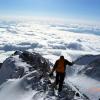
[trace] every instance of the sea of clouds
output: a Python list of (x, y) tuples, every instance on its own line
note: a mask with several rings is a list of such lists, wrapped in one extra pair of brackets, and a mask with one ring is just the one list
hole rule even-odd
[(74, 54), (75, 56), (81, 54), (87, 53), (98, 54), (100, 51), (100, 27), (96, 25), (74, 24), (69, 24), (65, 22), (65, 23), (60, 22), (60, 23), (54, 21), (30, 20), (0, 20), (0, 56), (1, 62), (7, 57), (17, 50), (24, 50), (35, 51), (40, 53), (44, 56), (53, 61), (53, 60), (57, 58), (58, 56), (63, 55), (66, 57), (68, 57), (68, 55)]
[[(5, 20), (0, 20), (0, 62), (3, 62), (6, 58), (12, 54), (17, 50), (23, 50), (34, 51), (39, 53), (43, 56), (48, 59), (53, 63), (54, 63), (57, 58), (61, 55), (64, 55), (68, 60), (72, 61), (76, 60), (79, 56), (89, 54), (94, 54), (92, 55), (100, 54), (100, 26), (98, 25), (77, 24), (70, 24), (66, 22), (60, 22), (54, 21), (48, 20), (50, 21), (40, 20), (15, 20), (9, 19), (11, 20), (7, 20), (3, 19)], [(76, 77), (69, 79), (72, 83), (79, 87), (82, 92), (88, 94), (88, 96), (94, 100), (96, 100), (93, 98), (98, 98), (99, 96), (99, 94), (95, 93), (90, 93), (87, 88), (90, 88), (96, 85), (96, 86), (100, 86), (100, 85), (98, 85), (100, 82), (98, 82), (92, 79), (87, 78), (89, 77), (84, 77), (86, 78), (79, 76), (81, 77)], [(26, 95), (27, 93), (25, 93), (19, 89), (17, 92), (15, 90), (18, 88), (19, 80), (13, 80), (13, 84), (14, 82), (13, 86), (11, 81), (10, 81), (6, 84), (5, 85), (3, 93), (2, 91), (0, 95), (2, 97), (4, 97), (6, 92), (7, 96), (7, 100), (9, 99), (10, 100), (14, 98), (14, 100), (17, 94), (19, 97), (20, 98), (16, 98), (16, 100), (18, 99), (25, 100), (25, 96), (26, 96), (29, 98), (32, 98), (27, 96), (31, 96), (32, 95)], [(28, 93), (33, 95), (33, 92)], [(83, 85), (84, 81), (86, 84)], [(19, 91), (20, 91), (20, 95), (19, 96)], [(25, 95), (21, 95), (24, 93)], [(85, 82), (88, 82), (88, 85), (87, 83)], [(91, 86), (90, 84), (91, 81)]]

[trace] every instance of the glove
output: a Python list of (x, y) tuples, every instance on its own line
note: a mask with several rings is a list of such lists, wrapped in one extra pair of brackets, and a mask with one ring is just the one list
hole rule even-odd
[(72, 66), (74, 65), (74, 62), (73, 62), (69, 65)]
[(72, 65), (76, 64), (74, 63), (76, 62), (72, 62)]
[(51, 78), (53, 76), (53, 72), (52, 71), (49, 75)]

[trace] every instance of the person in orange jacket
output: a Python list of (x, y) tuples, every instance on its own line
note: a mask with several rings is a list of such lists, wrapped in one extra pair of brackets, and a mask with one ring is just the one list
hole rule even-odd
[(56, 76), (55, 85), (58, 85), (59, 84), (58, 92), (61, 92), (62, 90), (62, 88), (65, 76), (66, 65), (70, 65), (70, 66), (74, 64), (68, 61), (68, 60), (63, 57), (65, 56), (60, 56), (60, 58), (56, 61), (50, 74), (50, 76), (52, 76), (54, 71), (56, 72)]

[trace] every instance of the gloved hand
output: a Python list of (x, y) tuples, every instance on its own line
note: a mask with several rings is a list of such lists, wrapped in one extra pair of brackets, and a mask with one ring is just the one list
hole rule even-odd
[(76, 63), (72, 62), (71, 61), (70, 66), (72, 66)]
[(72, 62), (72, 65), (76, 64), (74, 63), (76, 62)]
[(53, 72), (52, 71), (49, 75), (50, 77), (53, 76)]

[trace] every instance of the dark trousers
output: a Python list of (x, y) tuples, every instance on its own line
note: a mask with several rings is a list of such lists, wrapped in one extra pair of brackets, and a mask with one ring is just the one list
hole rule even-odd
[(65, 76), (65, 73), (62, 73), (56, 72), (56, 81), (55, 82), (57, 86), (59, 83), (59, 89), (58, 90), (59, 92), (62, 91), (62, 88)]

